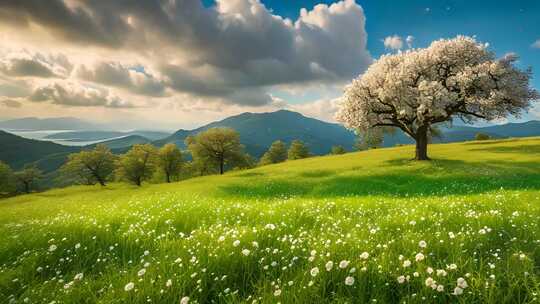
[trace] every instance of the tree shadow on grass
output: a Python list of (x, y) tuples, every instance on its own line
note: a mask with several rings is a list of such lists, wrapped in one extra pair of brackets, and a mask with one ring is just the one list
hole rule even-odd
[(518, 146), (507, 146), (491, 147), (481, 148), (470, 150), (473, 151), (481, 151), (497, 153), (520, 153), (535, 154), (539, 154), (540, 156), (540, 145), (520, 145)]
[(489, 145), (505, 143), (518, 141), (523, 139), (521, 138), (501, 138), (503, 139), (487, 140), (474, 140), (461, 143), (464, 145)]
[(248, 172), (244, 173), (236, 174), (235, 177), (249, 177), (264, 176), (265, 174), (261, 172)]
[(353, 171), (340, 175), (329, 170), (321, 174), (301, 174), (287, 178), (275, 179), (261, 179), (248, 184), (230, 184), (219, 187), (221, 194), (244, 197), (273, 198), (297, 196), (318, 198), (367, 196), (412, 197), (452, 195), (462, 195), (483, 193), (503, 188), (508, 190), (529, 189), (540, 190), (540, 163), (536, 162), (493, 161), (487, 162), (468, 162), (456, 160), (435, 160), (420, 167), (407, 166), (410, 161), (406, 159), (387, 161), (388, 166), (403, 167), (386, 174), (368, 175)]

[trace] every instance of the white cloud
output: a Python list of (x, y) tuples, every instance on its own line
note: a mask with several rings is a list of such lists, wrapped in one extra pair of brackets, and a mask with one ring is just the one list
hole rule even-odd
[(99, 62), (90, 67), (84, 65), (80, 65), (75, 72), (76, 76), (83, 80), (110, 86), (122, 88), (126, 89), (135, 94), (159, 97), (165, 95), (165, 86), (163, 81), (146, 72), (141, 70), (137, 70), (137, 67), (125, 66), (119, 63), (111, 62)]
[(32, 94), (28, 99), (34, 102), (45, 102), (49, 101), (57, 105), (83, 107), (94, 107), (98, 106), (112, 108), (130, 108), (134, 106), (130, 103), (122, 100), (119, 97), (112, 94), (107, 90), (83, 86), (77, 83), (65, 82), (56, 82), (48, 85), (36, 88)]
[(394, 36), (387, 36), (383, 41), (383, 43), (386, 49), (395, 50), (399, 50), (403, 48), (403, 41), (401, 37), (397, 35), (392, 35)]
[(0, 72), (11, 77), (34, 77), (45, 78), (54, 77), (63, 78), (68, 77), (73, 67), (65, 55), (60, 54), (45, 54), (41, 52), (33, 52), (26, 49), (23, 49), (15, 51), (8, 49), (0, 49)]
[(319, 119), (324, 121), (331, 122), (336, 122), (335, 117), (334, 117), (338, 110), (339, 104), (342, 98), (335, 98), (333, 99), (323, 99), (301, 104), (289, 105), (287, 108), (291, 110), (299, 112), (307, 116)]
[(532, 46), (534, 48), (539, 48), (540, 50), (540, 39), (539, 39), (533, 43)]
[(406, 41), (408, 48), (412, 48), (413, 42), (414, 44), (415, 37), (411, 35), (409, 35), (406, 37)]
[[(41, 50), (65, 51), (70, 61), (77, 66), (75, 75), (70, 81), (85, 81), (125, 91), (130, 94), (154, 97), (170, 96), (185, 99), (207, 98), (211, 102), (221, 102), (225, 104), (254, 105), (260, 106), (272, 102), (269, 93), (271, 87), (279, 85), (302, 85), (315, 82), (330, 83), (347, 81), (364, 71), (372, 60), (367, 48), (364, 10), (353, 0), (345, 0), (329, 5), (319, 4), (311, 10), (302, 9), (299, 19), (293, 21), (274, 14), (258, 0), (217, 0), (215, 7), (205, 7), (200, 0), (170, 1), (147, 0), (142, 3), (136, 0), (116, 1), (94, 1), (66, 2), (62, 0), (49, 0), (47, 7), (32, 1), (1, 4), (0, 8), (21, 21), (17, 23), (0, 21), (0, 28), (6, 33), (13, 32), (7, 41), (22, 41)], [(50, 61), (35, 60), (11, 63), (3, 72), (17, 77), (28, 76), (47, 78), (55, 76), (69, 77), (71, 69), (56, 73)], [(141, 65), (139, 70), (133, 68), (135, 64)]]

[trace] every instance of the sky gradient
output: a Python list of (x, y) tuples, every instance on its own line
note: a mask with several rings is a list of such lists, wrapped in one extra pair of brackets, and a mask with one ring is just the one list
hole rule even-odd
[[(520, 68), (532, 67), (535, 76), (531, 86), (540, 89), (540, 1), (393, 1), (387, 0), (343, 1), (219, 0), (145, 1), (106, 1), (52, 0), (45, 5), (39, 0), (8, 0), (0, 5), (0, 119), (34, 116), (41, 117), (72, 116), (99, 122), (114, 122), (121, 128), (175, 129), (192, 127), (246, 111), (270, 111), (283, 108), (299, 111), (309, 116), (331, 121), (344, 86), (363, 71), (382, 54), (411, 48), (426, 47), (434, 40), (462, 35), (475, 36), (499, 56), (515, 52), (520, 58)], [(540, 119), (540, 106), (536, 106), (520, 120)]]

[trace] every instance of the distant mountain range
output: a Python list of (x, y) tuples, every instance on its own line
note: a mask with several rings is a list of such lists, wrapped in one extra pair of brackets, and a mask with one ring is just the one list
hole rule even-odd
[[(348, 150), (352, 150), (356, 137), (354, 133), (337, 124), (330, 123), (307, 117), (295, 112), (281, 110), (276, 112), (266, 113), (245, 113), (227, 118), (192, 130), (179, 130), (173, 134), (162, 139), (154, 140), (149, 137), (165, 135), (159, 132), (145, 133), (148, 137), (138, 134), (128, 134), (121, 132), (106, 135), (115, 135), (122, 134), (122, 137), (102, 141), (116, 153), (124, 153), (131, 145), (143, 143), (151, 143), (157, 146), (161, 146), (167, 143), (173, 143), (184, 149), (185, 138), (213, 127), (230, 127), (239, 132), (241, 141), (245, 146), (247, 152), (256, 157), (260, 157), (275, 140), (282, 140), (287, 143), (297, 139), (304, 141), (309, 147), (311, 152), (318, 155), (327, 154), (333, 145), (341, 145)], [(25, 163), (36, 162), (43, 170), (50, 171), (55, 170), (64, 162), (67, 155), (85, 148), (61, 145), (49, 141), (31, 140), (5, 132), (0, 131), (0, 159), (16, 169), (20, 169)], [(494, 138), (540, 136), (540, 121), (531, 121), (523, 123), (514, 123), (485, 127), (455, 126), (449, 129), (443, 129), (443, 137), (433, 142), (451, 142), (473, 140), (476, 134), (480, 132), (485, 133)], [(383, 146), (393, 146), (397, 144), (409, 144), (414, 142), (400, 131), (393, 136), (386, 136)], [(87, 139), (95, 139), (111, 131), (79, 131), (67, 133), (75, 139), (83, 137)], [(85, 147), (94, 147), (94, 143)]]
[(259, 157), (266, 151), (273, 141), (281, 140), (287, 143), (287, 144), (296, 139), (301, 140), (307, 144), (311, 152), (319, 155), (328, 153), (333, 145), (341, 145), (350, 150), (353, 146), (355, 141), (355, 135), (340, 125), (321, 121), (313, 118), (306, 117), (299, 113), (285, 110), (281, 110), (276, 112), (264, 113), (245, 113), (238, 115), (229, 117), (223, 120), (211, 123), (196, 129), (190, 130), (179, 130), (169, 137), (153, 142), (157, 145), (163, 145), (166, 143), (174, 143), (180, 147), (184, 147), (184, 140), (189, 136), (211, 128), (220, 127), (227, 127), (235, 129), (239, 133), (241, 143), (245, 145), (247, 152), (256, 157)]
[(152, 131), (138, 130), (126, 132), (116, 131), (86, 131), (76, 131), (62, 132), (50, 134), (43, 138), (54, 140), (75, 141), (82, 142), (87, 141), (110, 140), (123, 137), (136, 135), (135, 136), (143, 137), (151, 141), (162, 139), (170, 135), (170, 133), (163, 132), (157, 131)]
[(9, 130), (25, 130), (30, 131), (53, 130), (98, 130), (103, 128), (100, 125), (79, 119), (70, 117), (48, 118), (43, 119), (32, 117), (27, 118), (13, 119), (12, 120), (0, 121), (0, 129)]

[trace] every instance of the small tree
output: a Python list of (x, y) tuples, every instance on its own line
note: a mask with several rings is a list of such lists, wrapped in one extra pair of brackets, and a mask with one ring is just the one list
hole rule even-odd
[(11, 193), (15, 192), (16, 189), (15, 178), (14, 174), (12, 170), (8, 165), (1, 161), (0, 162), (0, 196), (7, 195), (11, 194)]
[(510, 114), (518, 117), (522, 110), (529, 108), (532, 100), (538, 98), (538, 93), (528, 85), (532, 75), (530, 70), (522, 71), (514, 66), (517, 57), (510, 54), (497, 61), (493, 52), (488, 51), (485, 45), (478, 43), (472, 38), (460, 36), (454, 39), (434, 41), (427, 49), (419, 49), (391, 55), (384, 55), (371, 65), (365, 73), (348, 86), (337, 117), (346, 127), (364, 132), (371, 130), (379, 130), (383, 127), (399, 128), (416, 141), (416, 160), (428, 160), (427, 147), (430, 127), (434, 124), (451, 121), (457, 117), (470, 124), (478, 119), (490, 120), (504, 117)]
[(331, 154), (334, 155), (339, 155), (347, 153), (344, 147), (340, 145), (336, 145), (331, 148)]
[(302, 141), (298, 140), (293, 140), (295, 141), (292, 141), (291, 145), (288, 150), (288, 159), (291, 160), (306, 158), (310, 156), (309, 150), (308, 148)]
[(149, 144), (135, 144), (128, 152), (121, 156), (117, 162), (117, 174), (119, 178), (127, 181), (141, 187), (143, 181), (150, 179), (153, 175), (155, 171), (157, 159), (157, 149), (153, 146)]
[(483, 133), (476, 133), (475, 138), (475, 140), (488, 140), (492, 138), (487, 134)]
[(223, 174), (225, 169), (225, 165), (233, 164), (244, 155), (243, 151), (243, 147), (240, 143), (239, 134), (234, 130), (230, 128), (212, 128), (200, 133), (193, 137), (191, 136), (187, 138), (185, 142), (192, 155), (194, 162), (216, 167), (220, 174)]
[(382, 135), (383, 129), (378, 129), (376, 130), (372, 129), (365, 132), (358, 132), (358, 134), (355, 145), (356, 149), (360, 151), (364, 150), (380, 148), (383, 144), (383, 137)]
[(42, 178), (43, 174), (41, 170), (35, 165), (31, 164), (32, 165), (25, 165), (22, 170), (15, 173), (15, 177), (17, 181), (21, 184), (25, 193), (30, 193), (36, 181)]
[(179, 175), (183, 165), (183, 158), (181, 152), (175, 144), (170, 143), (162, 147), (158, 152), (158, 165), (165, 175), (167, 183), (170, 183), (172, 178)]
[(265, 152), (263, 156), (261, 158), (259, 164), (262, 165), (272, 164), (282, 162), (286, 160), (287, 158), (287, 150), (286, 146), (284, 142), (280, 140), (277, 140), (272, 143), (267, 152)]
[(91, 185), (97, 181), (101, 186), (105, 186), (108, 179), (114, 169), (115, 156), (113, 154), (107, 146), (99, 143), (94, 149), (82, 151), (78, 153), (70, 154), (66, 163), (61, 167), (60, 172), (64, 175), (73, 178), (80, 183)]

